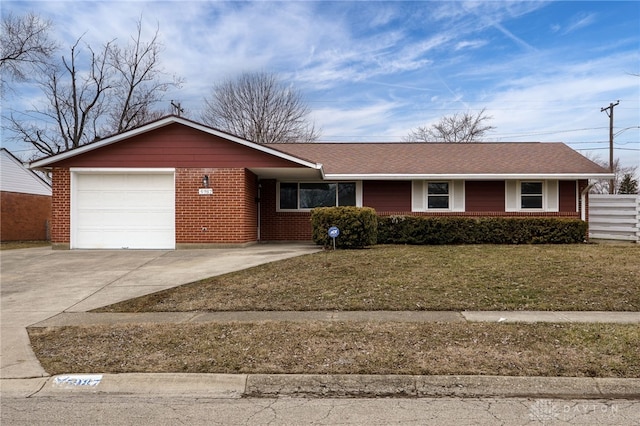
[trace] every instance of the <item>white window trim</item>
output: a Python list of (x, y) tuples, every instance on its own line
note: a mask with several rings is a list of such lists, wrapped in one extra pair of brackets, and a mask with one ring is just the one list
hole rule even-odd
[[(558, 180), (548, 179), (524, 179), (520, 180), (505, 180), (505, 212), (530, 212), (537, 213), (558, 212), (560, 201), (560, 188)], [(542, 182), (543, 188), (543, 203), (542, 208), (532, 209), (523, 209), (521, 197), (521, 182)]]
[[(461, 180), (441, 179), (430, 179), (428, 180), (413, 180), (411, 192), (411, 211), (414, 212), (465, 212), (465, 181)], [(449, 185), (449, 209), (428, 209), (428, 183), (433, 183), (435, 182), (447, 182)]]
[[(302, 181), (291, 181), (287, 180), (283, 181), (278, 181), (276, 187), (276, 212), (309, 212), (313, 210), (313, 208), (280, 209), (280, 183), (294, 183), (299, 184), (311, 183), (340, 184), (341, 183), (355, 183), (356, 187), (356, 207), (362, 207), (362, 181), (324, 181), (320, 180)], [(299, 198), (298, 201), (299, 204)]]

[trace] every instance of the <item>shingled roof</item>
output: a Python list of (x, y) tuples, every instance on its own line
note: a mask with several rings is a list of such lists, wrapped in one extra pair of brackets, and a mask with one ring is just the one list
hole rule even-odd
[(562, 143), (532, 143), (524, 142), (496, 143), (481, 143), (312, 143), (271, 145), (276, 149), (288, 154), (308, 161), (322, 164), (326, 176), (355, 175), (359, 176), (376, 175), (457, 175), (461, 176), (476, 175), (587, 175), (592, 176), (609, 174), (607, 170), (578, 153)]
[(286, 159), (304, 168), (316, 170), (326, 179), (408, 179), (447, 178), (470, 179), (524, 179), (528, 178), (553, 179), (579, 179), (612, 178), (608, 171), (562, 143), (518, 142), (448, 143), (304, 143), (260, 145), (181, 117), (169, 116), (134, 129), (32, 163), (31, 168), (47, 168), (59, 161), (112, 144), (126, 141), (128, 138), (176, 123), (273, 155)]

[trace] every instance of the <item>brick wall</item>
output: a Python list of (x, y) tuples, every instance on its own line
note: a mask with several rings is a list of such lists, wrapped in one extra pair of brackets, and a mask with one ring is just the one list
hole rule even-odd
[[(255, 175), (247, 170), (239, 168), (228, 169), (224, 168), (177, 168), (175, 180), (176, 198), (176, 243), (181, 244), (242, 243), (257, 241), (257, 210), (256, 205), (257, 185)], [(199, 189), (203, 188), (202, 179), (206, 174), (209, 178), (209, 188), (213, 189), (213, 195), (199, 195)]]
[(310, 220), (311, 212), (276, 212), (276, 180), (260, 180), (261, 188), (261, 227), (260, 240), (265, 241), (294, 241), (298, 240), (307, 241), (312, 241), (312, 229)]
[(8, 192), (2, 191), (0, 197), (0, 241), (24, 241), (49, 240), (49, 228), (51, 221), (51, 212), (52, 200), (50, 196), (42, 195)]
[(51, 232), (51, 240), (52, 244), (70, 244), (70, 208), (71, 190), (70, 173), (69, 169), (61, 168), (54, 168), (52, 172), (52, 209)]

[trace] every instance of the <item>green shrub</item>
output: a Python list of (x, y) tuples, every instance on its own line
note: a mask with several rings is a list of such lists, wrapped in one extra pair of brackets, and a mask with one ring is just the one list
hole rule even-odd
[(311, 211), (311, 219), (313, 231), (313, 241), (317, 244), (326, 247), (330, 247), (333, 243), (332, 239), (328, 235), (328, 229), (333, 226), (339, 227), (340, 234), (336, 239), (336, 247), (341, 248), (362, 248), (377, 244), (377, 237), (378, 219), (374, 209), (365, 207), (323, 207), (314, 209)]
[(586, 222), (576, 219), (552, 218), (533, 218), (529, 217), (513, 218), (496, 217), (484, 218), (456, 217), (391, 216), (378, 219), (378, 243), (387, 244), (434, 245), (445, 244), (554, 244), (579, 243), (584, 241), (587, 230)]

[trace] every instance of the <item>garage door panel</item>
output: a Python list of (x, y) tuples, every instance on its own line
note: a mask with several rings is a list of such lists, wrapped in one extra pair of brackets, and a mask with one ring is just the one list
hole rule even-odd
[(74, 241), (73, 248), (107, 248), (168, 249), (175, 248), (175, 194), (173, 173), (159, 174), (77, 174), (74, 195), (74, 215), (73, 219)]

